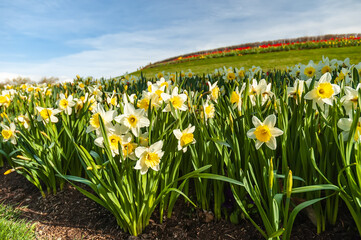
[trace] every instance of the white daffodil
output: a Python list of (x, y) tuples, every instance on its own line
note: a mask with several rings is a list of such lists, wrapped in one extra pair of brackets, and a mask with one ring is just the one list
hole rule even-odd
[(117, 107), (118, 103), (117, 96), (116, 97), (116, 92), (114, 91), (112, 95), (112, 96), (109, 97), (108, 95), (107, 100), (108, 105), (111, 105), (113, 107)]
[(357, 86), (356, 90), (351, 87), (347, 86), (345, 86), (344, 90), (346, 95), (341, 98), (341, 100), (340, 100), (344, 107), (346, 111), (346, 114), (350, 115), (352, 110), (352, 109), (356, 110), (358, 103), (358, 90), (360, 89), (361, 85), (361, 83), (360, 82)]
[(27, 115), (19, 115), (16, 119), (16, 121), (21, 123), (22, 125), (23, 123), (24, 128), (27, 129), (29, 128), (30, 124), (30, 119), (27, 113), (25, 114)]
[(270, 149), (274, 150), (276, 149), (277, 143), (275, 137), (279, 136), (283, 134), (283, 131), (275, 127), (274, 127), (276, 123), (276, 117), (274, 114), (270, 115), (262, 122), (255, 116), (252, 117), (252, 122), (255, 127), (251, 129), (247, 132), (247, 136), (252, 139), (256, 139), (256, 149), (259, 149), (262, 145), (264, 142)]
[[(271, 93), (271, 83), (267, 84), (267, 83), (265, 79), (261, 79), (258, 84), (256, 79), (253, 79), (252, 82), (253, 83), (249, 85), (249, 90), (248, 95), (250, 99), (253, 106), (255, 106), (257, 102), (257, 99), (260, 95), (261, 97), (261, 103), (262, 105), (266, 103), (270, 97), (271, 97), (274, 95), (272, 91)], [(246, 88), (246, 83), (244, 83), (242, 87), (241, 92)]]
[(133, 142), (129, 142), (127, 143), (122, 145), (123, 156), (126, 158), (128, 158), (132, 160), (137, 160), (135, 153), (135, 149), (139, 146), (135, 143)]
[(108, 129), (112, 127), (111, 121), (114, 120), (115, 114), (116, 116), (116, 111), (114, 110), (110, 110), (106, 112), (105, 111), (102, 105), (100, 103), (96, 106), (95, 111), (95, 112), (90, 119), (89, 123), (90, 123), (86, 131), (88, 133), (93, 131), (96, 130), (98, 135), (100, 132), (100, 122), (99, 117), (101, 117), (104, 123), (105, 130), (106, 129)]
[(214, 104), (208, 102), (210, 101), (208, 99), (203, 106), (204, 113), (205, 119), (206, 122), (208, 120), (206, 119), (210, 119), (214, 118), (215, 114), (215, 109)]
[(134, 136), (138, 137), (140, 132), (140, 128), (144, 127), (148, 127), (150, 123), (149, 119), (145, 116), (145, 113), (143, 109), (135, 109), (133, 105), (130, 103), (125, 103), (124, 106), (124, 114), (117, 116), (114, 120), (122, 124), (131, 130)]
[(6, 124), (1, 124), (2, 129), (1, 133), (4, 142), (10, 141), (12, 144), (16, 145), (17, 141), (16, 140), (16, 136), (15, 132), (16, 128), (14, 123), (10, 123), (10, 126), (4, 125)]
[(187, 100), (187, 95), (183, 93), (184, 94), (178, 94), (178, 87), (175, 87), (173, 90), (171, 95), (170, 95), (166, 93), (161, 93), (161, 97), (165, 103), (167, 103), (166, 107), (163, 110), (163, 112), (169, 112), (171, 111), (171, 107), (170, 105), (171, 103), (173, 107), (176, 111), (178, 110), (182, 111), (186, 111), (188, 109), (186, 104), (185, 103)]
[(241, 80), (245, 77), (246, 73), (245, 72), (244, 67), (240, 67), (242, 68), (237, 69), (239, 68), (235, 68), (236, 76), (239, 80)]
[(172, 130), (174, 134), (178, 140), (178, 151), (183, 150), (183, 152), (186, 152), (187, 150), (187, 146), (190, 144), (194, 144), (196, 143), (196, 139), (195, 141), (193, 133), (195, 130), (195, 126), (191, 126), (191, 124), (189, 124), (189, 126), (185, 129), (182, 131), (179, 129)]
[(330, 83), (331, 79), (332, 78), (330, 73), (326, 73), (320, 78), (319, 82), (316, 82), (314, 88), (306, 94), (304, 98), (308, 100), (313, 100), (313, 108), (317, 110), (316, 104), (318, 104), (321, 108), (325, 103), (332, 106), (333, 104), (332, 99), (333, 101), (334, 96), (340, 93), (340, 88), (338, 85)]
[(191, 78), (195, 75), (194, 74), (191, 70), (192, 69), (188, 69), (188, 70), (185, 74), (186, 77)]
[(242, 94), (243, 88), (240, 93), (240, 90), (239, 92), (238, 85), (235, 90), (235, 91), (232, 92), (230, 99), (231, 104), (233, 104), (233, 108), (237, 108), (239, 112), (242, 110)]
[[(127, 128), (118, 124), (115, 125), (115, 126), (108, 129), (107, 134), (108, 139), (111, 151), (113, 156), (118, 155), (119, 155), (120, 152), (118, 147), (128, 143), (132, 140), (132, 137)], [(103, 136), (101, 136), (95, 139), (95, 145), (96, 145), (103, 148), (104, 146), (104, 140)]]
[(63, 93), (60, 94), (60, 99), (59, 99), (57, 104), (60, 110), (63, 110), (67, 115), (71, 115), (72, 113), (72, 107), (76, 105), (76, 102), (74, 102), (73, 97), (71, 94), (67, 99)]
[(161, 140), (157, 142), (148, 147), (137, 147), (135, 150), (136, 157), (140, 158), (139, 159), (136, 164), (134, 168), (134, 169), (138, 169), (142, 175), (146, 174), (149, 168), (151, 168), (155, 171), (157, 171), (160, 169), (159, 165), (162, 157), (164, 153), (162, 150), (163, 145), (163, 141)]
[(42, 121), (45, 123), (50, 123), (48, 122), (56, 123), (58, 122), (58, 118), (54, 116), (62, 111), (59, 111), (61, 110), (50, 108), (36, 107), (37, 110), (39, 114), (38, 113), (37, 121)]
[[(158, 81), (156, 81), (156, 84), (158, 88), (162, 88), (164, 86), (168, 91), (169, 87), (170, 85), (171, 87), (172, 82), (168, 80), (167, 82), (163, 77)], [(174, 74), (174, 78), (175, 80), (175, 76)]]
[[(343, 140), (346, 141), (348, 140), (352, 124), (353, 120), (352, 118), (342, 118), (338, 121), (337, 125), (342, 131)], [(353, 138), (353, 139), (355, 142), (361, 140), (361, 117), (360, 117), (357, 124), (355, 134)]]
[(163, 70), (162, 72), (157, 72), (159, 73), (155, 74), (156, 79), (160, 79), (164, 77), (165, 74)]
[(218, 98), (220, 94), (220, 90), (217, 84), (218, 82), (217, 80), (216, 82), (212, 84), (209, 81), (207, 82), (209, 86), (209, 90), (211, 94), (210, 95), (211, 100), (215, 101), (217, 103)]
[(316, 73), (316, 66), (312, 60), (310, 60), (308, 64), (309, 65), (301, 65), (300, 70), (300, 74), (302, 78), (303, 79), (308, 78), (306, 79), (314, 77)]
[(103, 92), (99, 89), (99, 86), (95, 85), (91, 87), (88, 87), (88, 89), (91, 95), (92, 95), (98, 100), (96, 101), (101, 101), (102, 99)]
[(234, 72), (232, 68), (229, 69), (228, 68), (225, 72), (227, 73), (223, 76), (223, 78), (226, 83), (231, 82), (233, 82), (236, 78), (237, 77), (235, 72)]
[(297, 104), (298, 104), (298, 101), (301, 97), (304, 91), (304, 87), (305, 81), (303, 80), (296, 79), (296, 80), (293, 87), (287, 87), (287, 95), (295, 99)]

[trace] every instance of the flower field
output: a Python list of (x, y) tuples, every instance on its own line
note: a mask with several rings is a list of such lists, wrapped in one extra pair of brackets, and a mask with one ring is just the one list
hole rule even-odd
[(359, 46), (361, 43), (361, 36), (347, 36), (342, 37), (334, 37), (328, 38), (325, 35), (325, 39), (309, 40), (286, 41), (274, 43), (257, 44), (257, 43), (244, 44), (241, 46), (235, 46), (216, 50), (206, 51), (199, 53), (195, 53), (168, 59), (152, 64), (147, 65), (143, 68), (151, 68), (156, 67), (160, 65), (172, 64), (176, 63), (192, 61), (196, 60), (214, 58), (219, 58), (233, 56), (237, 56), (262, 53), (275, 52), (297, 50), (307, 49), (330, 48), (334, 48), (355, 46)]
[(144, 76), (127, 75), (114, 79), (94, 79), (77, 76), (72, 83), (61, 83), (49, 85), (6, 85), (1, 91), (0, 99), (1, 121), (0, 165), (6, 163), (12, 167), (4, 174), (22, 174), (37, 188), (43, 197), (55, 194), (68, 182), (72, 184), (83, 194), (111, 212), (122, 229), (135, 236), (140, 234), (149, 223), (152, 214), (157, 208), (161, 220), (171, 217), (176, 201), (180, 197), (204, 210), (213, 212), (216, 220), (224, 218), (237, 224), (244, 217), (267, 239), (290, 239), (293, 224), (299, 212), (305, 209), (309, 212), (309, 220), (315, 224), (319, 233), (336, 223), (340, 209), (348, 209), (361, 237), (361, 136), (360, 91), (361, 63), (351, 66), (349, 59), (341, 60), (324, 58), (318, 63), (298, 64), (290, 67), (285, 71), (276, 70), (265, 72), (259, 67), (245, 68), (220, 68), (209, 74), (197, 75), (190, 70), (173, 73), (160, 72), (148, 80)]

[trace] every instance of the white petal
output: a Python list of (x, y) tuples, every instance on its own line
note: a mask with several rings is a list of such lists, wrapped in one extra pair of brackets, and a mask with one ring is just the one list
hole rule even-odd
[(275, 137), (279, 136), (283, 134), (283, 131), (277, 128), (271, 128), (270, 131), (271, 135)]
[(326, 72), (326, 73), (322, 75), (319, 81), (321, 83), (326, 82), (330, 82), (332, 78), (330, 73), (328, 72)]
[(252, 139), (256, 139), (256, 137), (254, 133), (256, 129), (257, 128), (254, 128), (250, 129), (247, 133), (247, 137), (251, 138)]
[(258, 140), (257, 139), (255, 145), (257, 150), (261, 147), (264, 142), (262, 142)]
[(182, 137), (182, 133), (180, 129), (177, 129), (173, 130), (173, 132), (176, 138), (179, 139)]
[(151, 152), (155, 152), (161, 150), (163, 146), (163, 141), (161, 140), (153, 144), (149, 147), (149, 151)]
[(252, 117), (252, 122), (253, 124), (256, 128), (261, 125), (263, 125), (263, 123), (255, 116)]
[(313, 89), (305, 94), (304, 99), (311, 100), (316, 99), (314, 98), (318, 98), (317, 93), (317, 89), (315, 89), (317, 88)]
[(270, 149), (275, 150), (277, 146), (277, 144), (276, 140), (274, 136), (273, 135), (267, 143), (266, 141), (266, 144)]
[(276, 117), (273, 113), (272, 115), (267, 116), (263, 123), (263, 124), (268, 126), (269, 127), (273, 127), (276, 123)]
[(135, 149), (135, 153), (138, 158), (141, 158), (142, 154), (146, 151), (147, 151), (147, 148), (145, 147), (140, 147), (142, 146), (138, 147)]
[(337, 125), (341, 130), (346, 131), (350, 131), (350, 130), (352, 123), (352, 119), (346, 118), (342, 118), (338, 121)]

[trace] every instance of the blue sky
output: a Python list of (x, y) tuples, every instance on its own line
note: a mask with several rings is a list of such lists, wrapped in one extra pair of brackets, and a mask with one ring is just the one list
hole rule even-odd
[(291, 1), (279, 0), (271, 1), (265, 0), (243, 1), (226, 0), (222, 1), (202, 0), (163, 1), (69, 0), (2, 0), (0, 4), (0, 79), (22, 75), (37, 79), (43, 76), (54, 76), (63, 79), (72, 78), (76, 75), (102, 77), (118, 76), (126, 72), (131, 72), (146, 64), (184, 53), (249, 42), (334, 33), (361, 33), (361, 0), (335, 0)]

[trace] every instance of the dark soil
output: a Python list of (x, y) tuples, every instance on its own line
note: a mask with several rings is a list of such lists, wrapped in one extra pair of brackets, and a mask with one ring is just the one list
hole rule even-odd
[[(63, 190), (56, 195), (42, 198), (37, 189), (22, 176), (15, 173), (4, 176), (5, 168), (0, 170), (0, 203), (16, 206), (22, 211), (22, 217), (36, 224), (36, 236), (40, 239), (151, 239), (248, 239), (256, 240), (263, 238), (250, 222), (243, 221), (239, 224), (235, 225), (224, 220), (218, 221), (211, 221), (208, 215), (187, 205), (181, 198), (178, 202), (172, 217), (159, 224), (157, 213), (142, 234), (137, 237), (133, 237), (121, 230), (117, 225), (115, 218), (108, 211), (91, 200), (85, 197), (72, 186), (66, 185)], [(314, 239), (338, 239), (361, 239), (358, 235), (355, 225), (347, 210), (340, 212), (340, 217), (336, 225), (320, 235), (316, 235), (316, 229), (305, 215), (300, 214), (295, 223), (291, 239), (299, 240)]]

